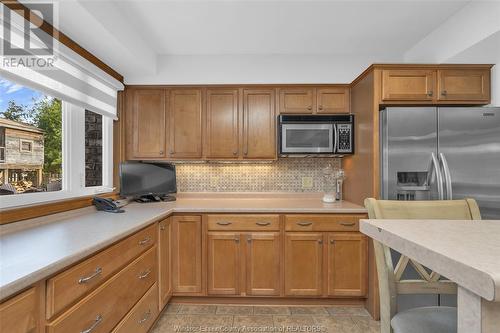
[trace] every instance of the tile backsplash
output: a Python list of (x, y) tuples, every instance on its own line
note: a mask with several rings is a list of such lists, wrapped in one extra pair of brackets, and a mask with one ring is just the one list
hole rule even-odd
[(323, 169), (331, 164), (334, 169), (340, 169), (342, 160), (338, 158), (283, 158), (271, 163), (229, 163), (176, 164), (178, 192), (319, 192), (323, 191)]

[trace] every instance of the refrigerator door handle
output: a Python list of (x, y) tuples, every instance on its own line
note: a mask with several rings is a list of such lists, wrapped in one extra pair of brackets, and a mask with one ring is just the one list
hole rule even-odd
[(439, 165), (438, 160), (435, 154), (436, 153), (431, 153), (431, 159), (430, 164), (428, 169), (427, 184), (428, 185), (430, 186), (432, 180), (433, 170), (435, 174), (438, 192), (438, 197), (439, 201), (444, 199), (443, 188), (443, 179)]
[(439, 153), (439, 158), (443, 167), (443, 170), (446, 187), (446, 199), (448, 200), (452, 200), (452, 186), (451, 175), (449, 167), (445, 156), (443, 153)]

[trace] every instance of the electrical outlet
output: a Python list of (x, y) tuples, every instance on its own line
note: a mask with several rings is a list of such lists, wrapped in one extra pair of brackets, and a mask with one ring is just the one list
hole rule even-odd
[(311, 189), (313, 186), (313, 178), (311, 177), (302, 177), (302, 189)]
[(218, 187), (219, 183), (219, 177), (213, 176), (211, 177), (210, 178), (210, 186), (213, 187)]

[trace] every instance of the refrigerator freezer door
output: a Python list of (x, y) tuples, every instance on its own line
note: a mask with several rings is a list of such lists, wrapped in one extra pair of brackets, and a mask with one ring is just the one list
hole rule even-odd
[[(436, 178), (435, 167), (432, 163), (432, 154), (437, 155), (437, 109), (433, 107), (416, 108), (412, 107), (394, 107), (381, 111), (381, 167), (382, 191), (381, 195), (382, 199), (399, 200), (420, 200), (439, 199)], [(426, 183), (430, 171), (433, 173), (430, 184)]]
[(449, 168), (449, 173), (451, 180), (452, 199), (475, 198), (480, 208), (483, 219), (500, 219), (500, 108), (483, 108), (451, 107), (438, 109), (439, 121), (439, 153), (444, 156)]

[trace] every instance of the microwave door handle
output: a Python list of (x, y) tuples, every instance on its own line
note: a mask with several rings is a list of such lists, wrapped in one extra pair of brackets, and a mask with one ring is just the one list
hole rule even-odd
[(333, 124), (334, 143), (333, 149), (333, 153), (337, 153), (338, 149), (338, 132), (336, 124)]
[(441, 162), (443, 169), (443, 173), (446, 186), (446, 190), (447, 194), (446, 199), (448, 200), (452, 200), (452, 186), (451, 175), (449, 167), (446, 159), (444, 154), (443, 153), (439, 153), (439, 158)]
[(438, 192), (438, 197), (439, 201), (444, 199), (443, 190), (443, 180), (440, 168), (439, 167), (438, 161), (436, 156), (435, 153), (431, 153), (431, 161), (430, 161), (427, 174), (428, 174), (427, 181), (427, 185), (430, 186), (432, 181), (433, 175), (434, 173), (436, 176), (436, 180)]

